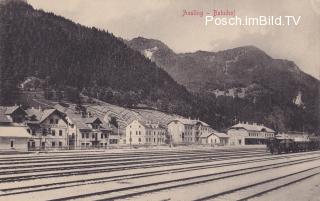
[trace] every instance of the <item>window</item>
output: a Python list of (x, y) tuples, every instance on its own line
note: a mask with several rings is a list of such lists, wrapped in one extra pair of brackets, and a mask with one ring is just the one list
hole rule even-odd
[(62, 130), (59, 130), (59, 136), (62, 136), (63, 133)]
[(82, 134), (82, 138), (85, 138), (85, 134), (83, 132)]
[(89, 133), (86, 133), (86, 138), (89, 138)]
[(45, 136), (46, 136), (47, 132), (47, 130), (48, 129), (44, 128), (42, 130), (42, 135)]
[(50, 119), (50, 124), (53, 124), (54, 122), (54, 120), (52, 119)]
[(59, 141), (59, 147), (62, 147), (62, 143), (63, 142)]
[(55, 124), (58, 124), (59, 119), (56, 119), (55, 122)]
[(104, 134), (101, 134), (101, 139), (105, 138), (104, 137)]
[(141, 132), (139, 130), (139, 135), (141, 135)]
[(51, 130), (52, 137), (53, 136), (55, 136), (55, 130)]
[(52, 142), (52, 147), (55, 147), (55, 142)]
[(136, 135), (138, 135), (138, 131), (136, 131)]
[(139, 143), (141, 142), (141, 138), (138, 139)]
[(10, 147), (13, 148), (14, 148), (14, 141), (12, 139), (10, 142)]

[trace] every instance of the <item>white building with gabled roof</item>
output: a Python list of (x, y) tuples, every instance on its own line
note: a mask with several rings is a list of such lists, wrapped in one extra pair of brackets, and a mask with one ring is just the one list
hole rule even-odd
[(200, 138), (201, 135), (205, 135), (210, 133), (213, 129), (206, 123), (202, 121), (198, 120), (183, 118), (177, 118), (168, 123), (168, 133), (170, 137), (170, 143), (175, 144), (190, 144), (201, 143)]
[(228, 145), (229, 143), (229, 136), (227, 134), (215, 131), (214, 132), (208, 133), (203, 134), (200, 136), (201, 144), (209, 144), (213, 146), (217, 145), (222, 146)]
[(44, 149), (67, 148), (68, 144), (68, 126), (67, 122), (65, 118), (65, 114), (55, 109), (46, 109), (42, 110), (40, 107), (39, 109), (31, 108), (26, 111), (29, 117), (29, 119), (27, 122), (31, 136), (32, 136), (29, 142), (29, 147), (32, 151), (32, 149)]
[(229, 139), (229, 144), (232, 145), (248, 145), (261, 144), (265, 144), (267, 139), (271, 137), (274, 137), (275, 133), (275, 131), (263, 125), (255, 123), (249, 124), (251, 123), (246, 122), (244, 123), (239, 123), (233, 126), (228, 129), (227, 133), (230, 138)]
[(134, 120), (126, 126), (126, 144), (135, 145), (162, 145), (166, 143), (166, 130), (163, 126), (158, 123), (156, 123), (149, 121), (143, 122), (145, 121), (139, 120)]
[(6, 151), (10, 150), (21, 151), (27, 151), (28, 149), (28, 142), (31, 137), (31, 136), (27, 131), (27, 127), (23, 126), (0, 126), (0, 151)]

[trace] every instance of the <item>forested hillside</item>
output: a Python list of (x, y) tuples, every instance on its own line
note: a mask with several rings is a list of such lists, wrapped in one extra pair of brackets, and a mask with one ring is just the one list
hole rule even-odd
[(179, 111), (184, 112), (180, 107), (190, 108), (192, 103), (189, 93), (183, 87), (179, 85), (164, 71), (144, 57), (138, 52), (133, 50), (112, 34), (105, 31), (86, 27), (51, 13), (35, 10), (29, 5), (23, 2), (14, 1), (2, 5), (0, 14), (1, 38), (0, 50), (1, 54), (0, 66), (1, 72), (1, 104), (14, 104), (17, 100), (16, 86), (28, 76), (34, 76), (45, 80), (47, 89), (67, 91), (66, 87), (70, 86), (83, 93), (109, 102), (127, 106), (132, 106), (138, 103), (145, 103), (163, 110), (174, 112)]

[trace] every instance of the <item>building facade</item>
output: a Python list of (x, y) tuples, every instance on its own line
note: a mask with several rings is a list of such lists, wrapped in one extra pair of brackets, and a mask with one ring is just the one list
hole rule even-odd
[(118, 137), (113, 135), (112, 128), (110, 124), (103, 121), (96, 117), (79, 117), (75, 118), (71, 118), (69, 123), (74, 131), (70, 134), (69, 143), (71, 148), (105, 148), (111, 144), (117, 144), (119, 140)]
[(262, 125), (261, 125), (254, 123), (251, 124), (246, 122), (247, 123), (239, 123), (229, 128), (227, 133), (230, 138), (229, 139), (229, 144), (232, 145), (250, 145), (261, 144), (265, 144), (268, 138), (273, 137), (274, 137), (275, 133), (275, 131)]
[(168, 131), (170, 138), (170, 143), (175, 144), (194, 144), (201, 143), (200, 136), (209, 134), (212, 130), (209, 125), (199, 120), (185, 119), (180, 118), (182, 119), (176, 119), (172, 121), (168, 124)]
[(208, 134), (202, 135), (200, 137), (202, 145), (203, 144), (208, 144), (213, 146), (217, 145), (220, 146), (224, 146), (229, 144), (229, 136), (227, 134), (223, 133), (215, 132), (213, 132)]
[(31, 138), (28, 145), (30, 149), (43, 149), (68, 148), (68, 125), (64, 114), (55, 109), (44, 109), (46, 110), (32, 108), (26, 111), (29, 115), (29, 119), (27, 122), (29, 129), (29, 133), (31, 134)]
[(161, 145), (166, 144), (166, 129), (158, 123), (147, 122), (143, 122), (138, 120), (133, 120), (131, 123), (126, 126), (126, 143), (132, 145)]

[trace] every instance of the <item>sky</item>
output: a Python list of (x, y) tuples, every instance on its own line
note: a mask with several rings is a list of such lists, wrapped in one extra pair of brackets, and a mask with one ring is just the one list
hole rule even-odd
[[(304, 72), (320, 79), (320, 0), (198, 0), (53, 0), (27, 0), (35, 8), (54, 13), (86, 26), (107, 30), (117, 36), (127, 39), (131, 39), (139, 36), (161, 40), (177, 53), (186, 52), (193, 52), (198, 50), (211, 51), (218, 51), (248, 45), (253, 45), (261, 49), (274, 58), (293, 60)], [(297, 19), (301, 16), (298, 26), (239, 26), (241, 25), (234, 26), (228, 25), (224, 26), (220, 26), (210, 21), (206, 27), (205, 23), (206, 13), (215, 10), (221, 10), (226, 11), (227, 9), (231, 11), (235, 10), (235, 15), (244, 20), (245, 16), (251, 17), (264, 16), (272, 16), (277, 17), (281, 15), (284, 21), (284, 16), (293, 16)], [(196, 11), (203, 11), (204, 13), (202, 17), (198, 15), (189, 15), (183, 16), (184, 10), (189, 12)], [(226, 16), (216, 16), (215, 18), (228, 17)]]

